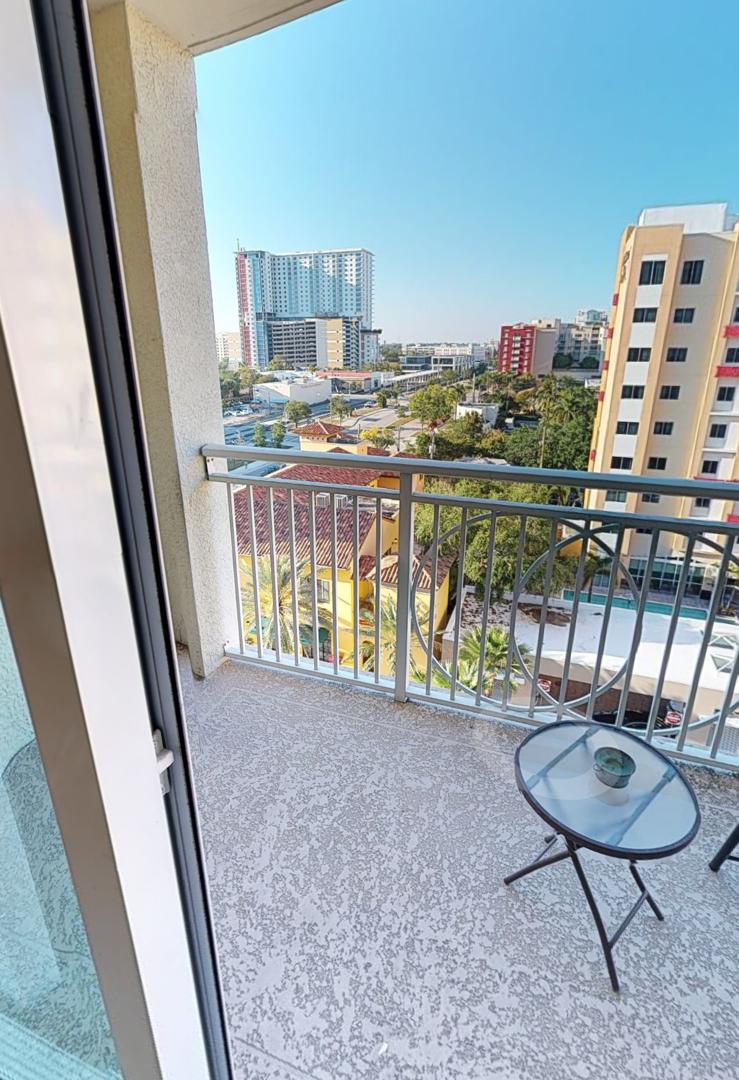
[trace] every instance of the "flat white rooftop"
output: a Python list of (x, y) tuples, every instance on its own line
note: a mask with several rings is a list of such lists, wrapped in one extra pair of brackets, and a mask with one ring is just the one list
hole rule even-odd
[(730, 213), (726, 202), (716, 203), (690, 204), (649, 208), (644, 209), (639, 216), (638, 226), (683, 225), (685, 233), (714, 233), (731, 231), (739, 221), (739, 215)]

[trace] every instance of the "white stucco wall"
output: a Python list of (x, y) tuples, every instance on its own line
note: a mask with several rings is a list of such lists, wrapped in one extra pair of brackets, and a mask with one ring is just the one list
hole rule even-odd
[(199, 450), (203, 443), (224, 441), (214, 342), (215, 336), (196, 130), (196, 91), (192, 56), (128, 4), (119, 3), (96, 12), (91, 21), (135, 352), (174, 629), (177, 640), (187, 645), (195, 673), (207, 674), (222, 660), (224, 642), (236, 640), (236, 617), (226, 488), (207, 482)]

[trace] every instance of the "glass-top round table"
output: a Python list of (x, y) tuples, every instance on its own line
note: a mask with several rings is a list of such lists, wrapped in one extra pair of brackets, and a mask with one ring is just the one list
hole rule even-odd
[[(568, 858), (572, 862), (596, 924), (614, 990), (620, 989), (611, 951), (644, 901), (660, 921), (664, 917), (637, 870), (637, 861), (661, 858), (677, 853), (693, 841), (701, 820), (695, 793), (679, 768), (658, 750), (630, 732), (601, 724), (566, 720), (541, 727), (524, 739), (515, 753), (515, 772), (517, 785), (528, 804), (553, 830), (543, 851), (533, 863), (504, 879), (506, 885), (536, 870)], [(585, 847), (604, 855), (628, 860), (630, 870), (641, 895), (614, 934), (608, 935), (577, 851)], [(566, 850), (548, 854), (561, 837)]]

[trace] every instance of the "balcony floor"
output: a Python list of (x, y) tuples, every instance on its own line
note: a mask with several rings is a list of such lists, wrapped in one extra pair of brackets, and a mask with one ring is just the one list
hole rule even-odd
[[(193, 682), (183, 662), (183, 682), (237, 1077), (288, 1080), (342, 1078), (588, 1080), (617, 1077), (621, 1080), (703, 1080), (736, 1074), (739, 1033), (739, 865), (729, 864), (716, 876), (706, 863), (739, 815), (737, 779), (688, 768), (703, 811), (703, 826), (694, 844), (673, 859), (643, 866), (667, 919), (661, 924), (643, 907), (615, 949), (623, 993), (612, 994), (594, 928), (571, 866), (559, 864), (506, 888), (501, 877), (534, 858), (546, 829), (514, 788), (513, 752), (523, 733), (515, 729), (283, 673), (228, 663), (210, 680)], [(587, 854), (583, 858), (610, 924), (616, 924), (636, 897), (626, 864)]]

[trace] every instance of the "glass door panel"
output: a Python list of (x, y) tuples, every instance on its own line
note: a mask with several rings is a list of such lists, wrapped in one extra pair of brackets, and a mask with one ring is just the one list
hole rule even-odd
[(0, 603), (0, 1074), (3, 1080), (101, 1080), (120, 1077), (116, 1053), (49, 792), (3, 611)]

